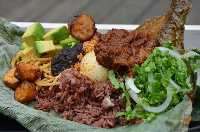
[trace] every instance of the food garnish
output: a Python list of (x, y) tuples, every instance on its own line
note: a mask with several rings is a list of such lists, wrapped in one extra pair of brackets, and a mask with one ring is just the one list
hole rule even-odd
[(60, 40), (60, 44), (64, 47), (67, 46), (71, 46), (72, 49), (74, 47), (76, 43), (80, 43), (80, 40), (77, 39), (71, 36), (70, 37), (61, 41)]
[[(137, 65), (133, 68), (133, 72), (135, 72), (135, 77), (132, 81), (133, 84), (129, 83), (129, 77), (125, 79), (126, 88), (130, 89), (129, 93), (132, 99), (137, 103), (136, 108), (144, 108), (142, 109), (134, 109), (129, 113), (124, 111), (125, 118), (130, 119), (137, 117), (142, 117), (145, 121), (149, 121), (164, 111), (168, 110), (172, 108), (182, 101), (184, 95), (188, 93), (193, 89), (192, 84), (190, 80), (190, 73), (187, 67), (181, 58), (181, 55), (174, 51), (167, 48), (161, 47), (156, 47), (151, 55), (149, 55), (147, 59), (141, 66)], [(119, 114), (122, 115), (122, 113)]]

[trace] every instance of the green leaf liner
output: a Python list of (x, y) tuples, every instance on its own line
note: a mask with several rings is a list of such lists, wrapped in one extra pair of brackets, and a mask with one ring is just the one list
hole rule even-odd
[[(117, 127), (109, 129), (94, 127), (67, 120), (60, 118), (60, 114), (56, 114), (54, 111), (48, 112), (44, 112), (33, 108), (34, 104), (34, 101), (29, 103), (28, 105), (24, 105), (14, 100), (14, 91), (5, 86), (2, 81), (4, 75), (10, 68), (10, 63), (12, 59), (15, 55), (20, 49), (20, 45), (22, 42), (21, 37), (25, 30), (17, 26), (12, 24), (3, 18), (0, 18), (0, 71), (1, 69), (0, 76), (1, 80), (0, 81), (0, 112), (16, 120), (20, 123), (26, 128), (31, 131), (37, 131), (41, 132), (48, 131), (91, 131), (101, 132), (106, 131), (106, 132), (127, 131), (127, 132), (132, 131), (136, 132), (147, 131), (187, 131), (189, 126), (189, 122), (191, 118), (192, 107), (192, 104), (189, 98), (185, 96), (183, 101), (174, 108), (170, 110), (165, 113), (160, 115), (154, 120), (148, 123), (143, 123), (136, 125), (117, 126)], [(198, 104), (198, 108), (194, 108), (195, 112), (193, 115), (192, 119), (200, 119), (200, 114), (196, 114), (196, 113), (200, 113), (199, 106)]]

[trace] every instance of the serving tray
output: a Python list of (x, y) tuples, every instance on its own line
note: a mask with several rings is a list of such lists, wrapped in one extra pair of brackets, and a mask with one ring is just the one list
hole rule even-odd
[[(185, 28), (186, 29), (184, 39), (185, 48), (187, 51), (187, 47), (191, 45), (195, 46), (200, 48), (200, 44), (199, 46), (200, 40), (200, 25), (186, 25)], [(4, 125), (0, 125), (0, 131), (3, 130), (15, 131), (19, 130), (22, 131), (26, 131), (26, 130), (23, 126), (13, 119), (12, 119), (1, 114), (0, 115), (0, 123)], [(124, 25), (106, 24), (96, 24), (96, 27), (99, 33), (105, 33), (109, 30), (113, 28), (120, 29), (125, 29), (130, 31), (133, 30), (139, 26), (140, 25)], [(49, 30), (53, 28), (59, 27), (63, 25), (68, 25), (65, 23), (41, 23), (46, 30)], [(198, 122), (191, 122), (190, 125), (189, 131), (195, 131), (199, 130), (200, 132), (200, 123)], [(23, 28), (26, 28), (32, 24), (34, 23), (30, 22), (10, 22), (12, 23), (19, 26)], [(14, 127), (9, 127), (12, 126)]]

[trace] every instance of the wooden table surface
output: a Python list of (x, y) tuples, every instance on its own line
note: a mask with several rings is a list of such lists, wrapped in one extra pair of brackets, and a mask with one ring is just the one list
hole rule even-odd
[[(139, 24), (148, 18), (155, 16), (159, 16), (166, 12), (170, 6), (172, 0), (0, 0), (0, 17), (3, 17), (10, 21), (27, 22), (37, 22), (35, 21), (41, 22), (60, 23), (64, 23), (71, 22), (74, 16), (82, 13), (86, 13), (92, 16), (97, 24)], [(200, 8), (200, 0), (188, 0), (193, 6), (189, 16), (189, 20), (187, 24), (191, 25), (200, 25), (200, 14), (199, 16)]]

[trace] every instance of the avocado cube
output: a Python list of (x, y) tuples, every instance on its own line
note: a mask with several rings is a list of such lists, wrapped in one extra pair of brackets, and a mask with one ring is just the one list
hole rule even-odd
[(64, 47), (67, 46), (71, 46), (72, 49), (74, 47), (76, 43), (80, 43), (80, 40), (77, 39), (73, 37), (69, 37), (69, 38), (63, 40), (59, 43)]
[(24, 50), (27, 46), (24, 42), (20, 45), (21, 50)]
[(29, 46), (34, 46), (35, 41), (38, 41), (43, 40), (43, 36), (46, 34), (45, 30), (42, 25), (38, 22), (35, 23), (27, 28), (25, 32), (22, 37), (23, 41)]
[(36, 41), (34, 46), (36, 55), (38, 58), (43, 57), (53, 57), (54, 55), (55, 47), (53, 43), (53, 41), (49, 40), (51, 41)]
[(64, 24), (63, 26), (50, 30), (50, 31), (42, 37), (46, 40), (53, 40), (53, 43), (56, 44), (60, 42), (60, 41), (65, 39), (69, 37), (69, 35), (70, 35), (68, 30), (66, 26)]
[(55, 45), (55, 55), (63, 49), (63, 47), (59, 44), (57, 45)]
[(23, 51), (23, 54), (27, 56), (28, 55), (33, 52), (34, 52), (34, 48), (31, 46), (32, 47), (27, 46)]

